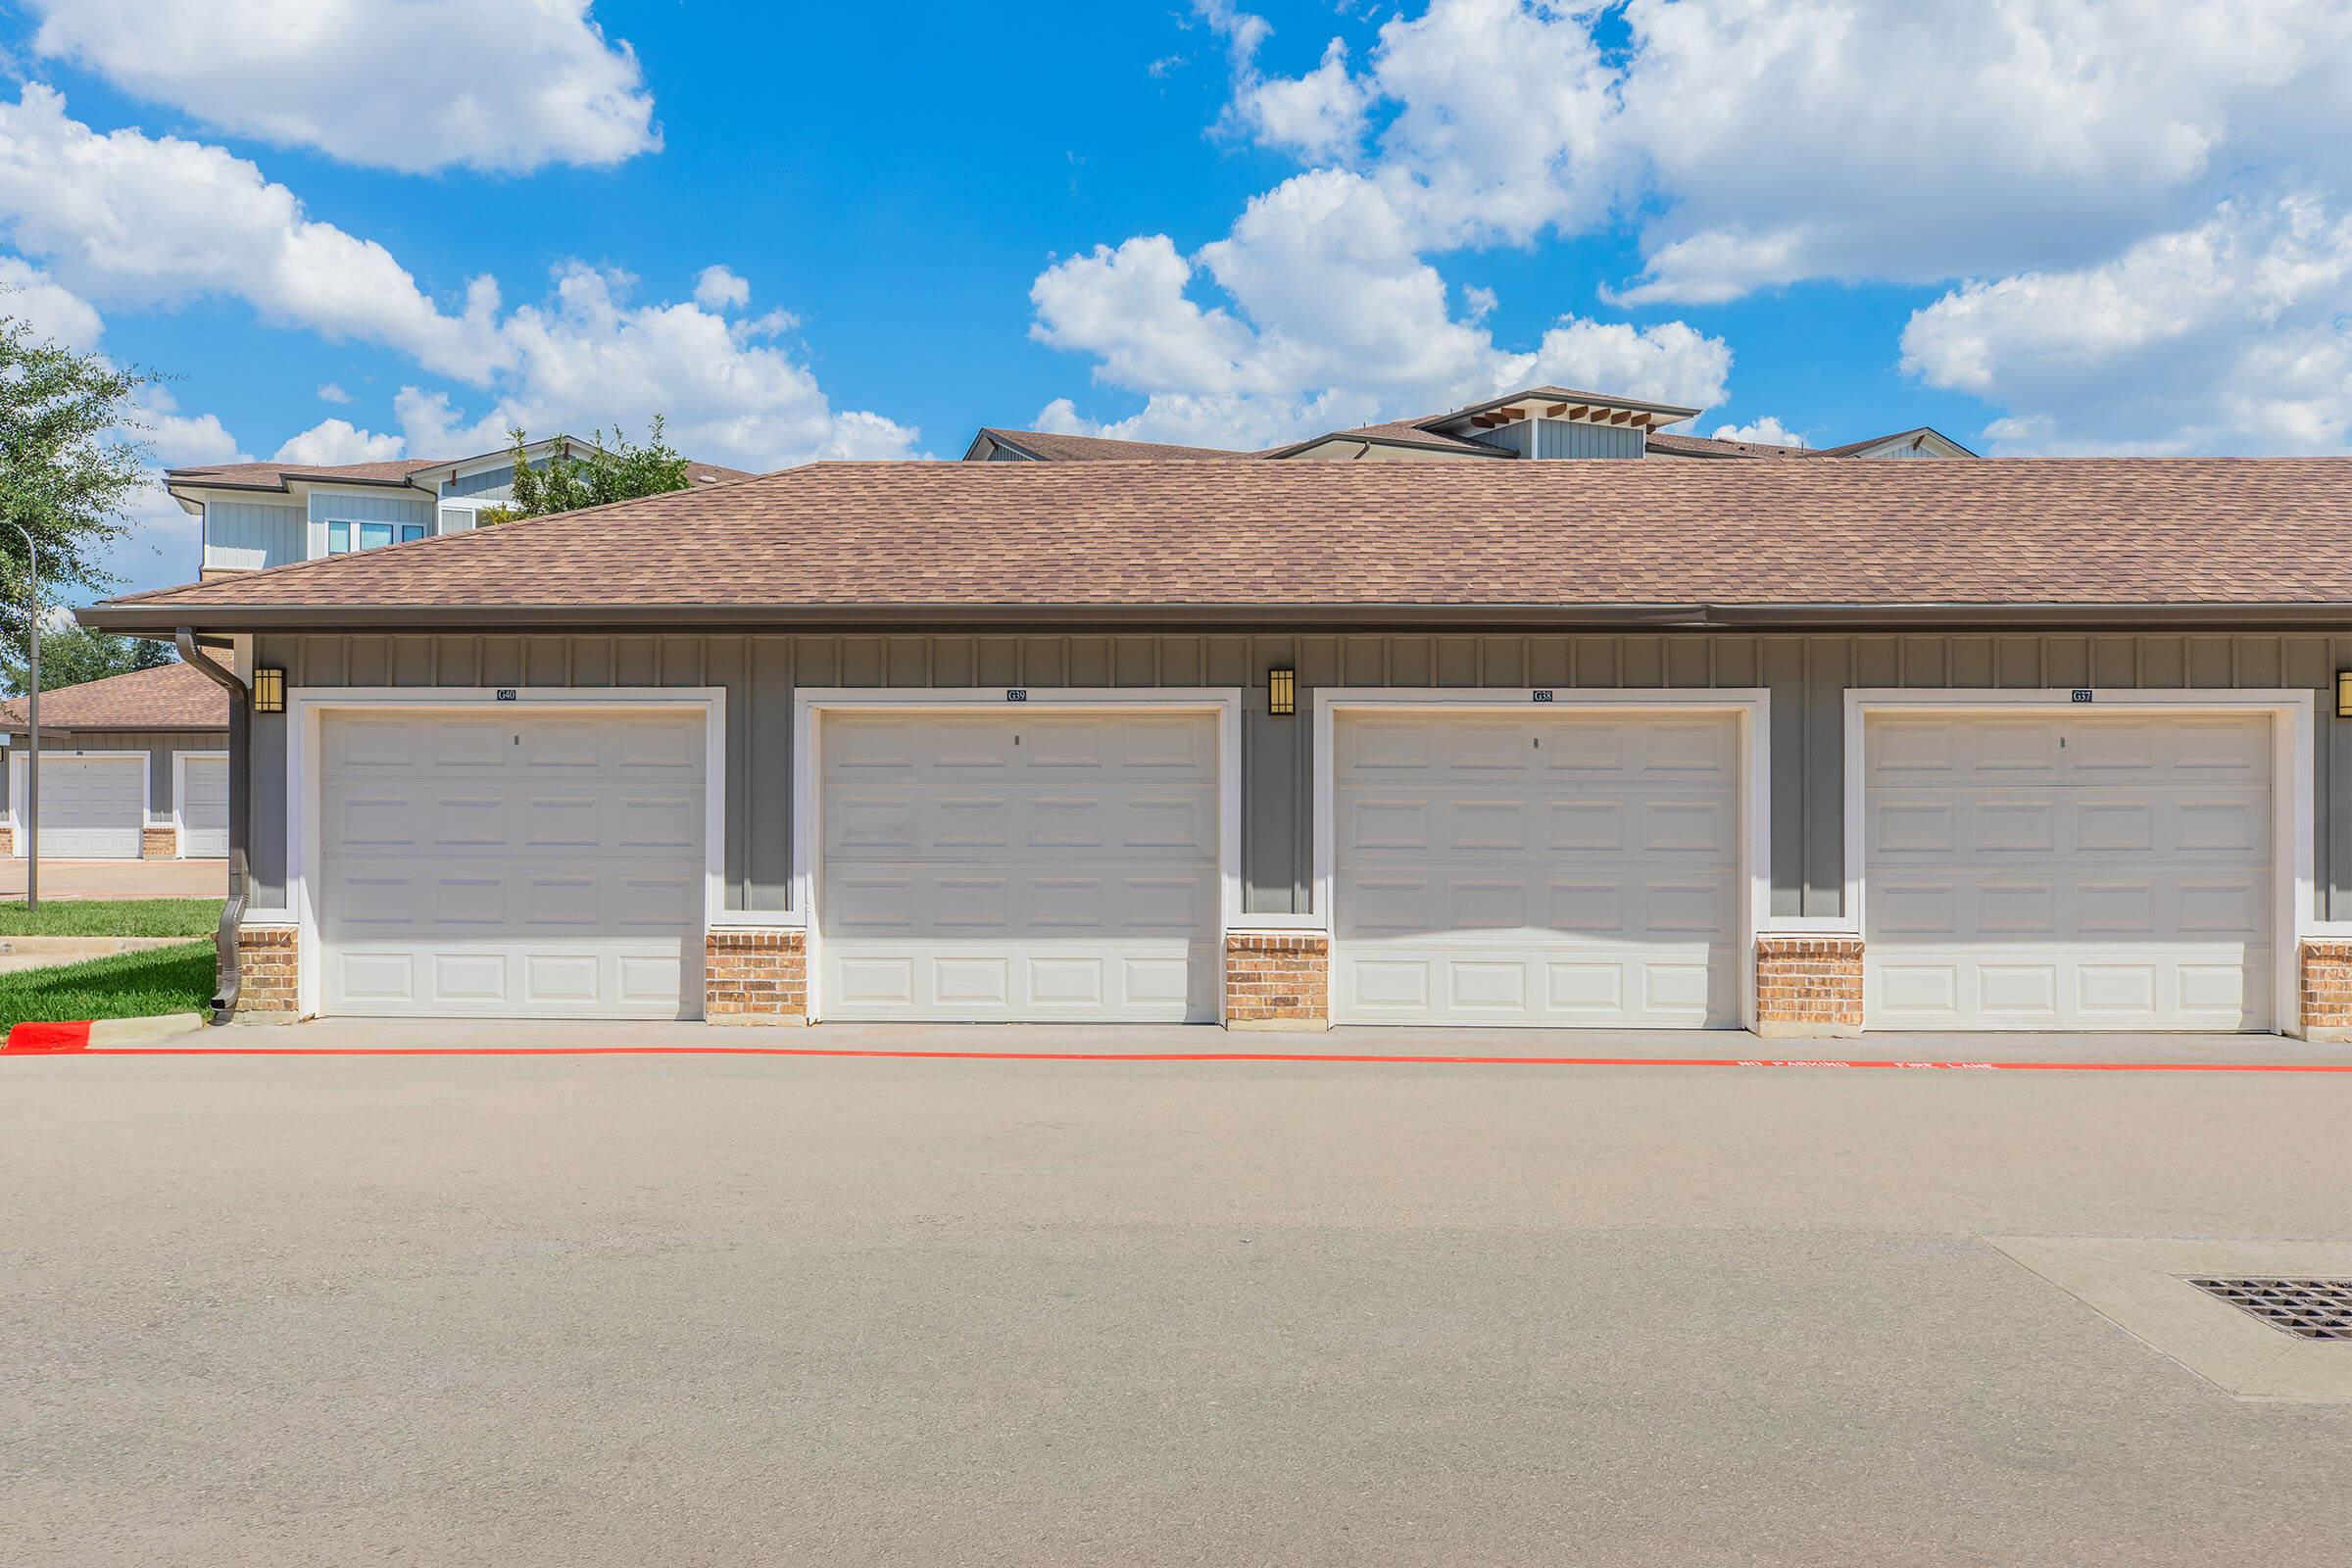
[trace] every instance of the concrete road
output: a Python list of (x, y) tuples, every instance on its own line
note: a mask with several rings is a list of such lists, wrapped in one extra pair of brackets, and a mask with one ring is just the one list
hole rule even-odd
[[(40, 888), (42, 899), (226, 898), (227, 881), (225, 860), (136, 859), (60, 860), (44, 856), (40, 863)], [(0, 900), (22, 901), (27, 889), (26, 862), (21, 858), (0, 858)]]
[[(211, 1057), (0, 1060), (0, 1560), (13, 1564), (2340, 1564), (2352, 1527), (2352, 1405), (2237, 1400), (1988, 1245), (1985, 1237), (2352, 1238), (2352, 1077), (1157, 1062), (1017, 1063), (722, 1057)], [(1079, 1030), (859, 1031), (906, 1047), (1067, 1049)], [(2178, 1058), (2322, 1059), (2309, 1048), (2267, 1040), (2188, 1043)], [(357, 1037), (324, 1027), (234, 1033), (317, 1044)], [(1585, 1037), (1589, 1054), (1649, 1054), (1647, 1037)], [(1227, 1038), (1161, 1031), (1180, 1050)]]

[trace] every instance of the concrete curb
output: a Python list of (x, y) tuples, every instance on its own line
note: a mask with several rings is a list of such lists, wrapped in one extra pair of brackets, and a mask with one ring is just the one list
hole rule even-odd
[(25, 1022), (11, 1026), (3, 1051), (19, 1054), (68, 1053), (98, 1047), (143, 1046), (168, 1039), (204, 1027), (203, 1015), (194, 1011), (133, 1018), (61, 1022)]
[(23, 972), (124, 955), (177, 947), (205, 939), (201, 937), (122, 937), (15, 936), (0, 938), (0, 972)]
[(94, 1046), (115, 1046), (143, 1044), (205, 1028), (205, 1017), (201, 1012), (190, 1011), (143, 1017), (94, 1021), (91, 1027), (90, 1044)]

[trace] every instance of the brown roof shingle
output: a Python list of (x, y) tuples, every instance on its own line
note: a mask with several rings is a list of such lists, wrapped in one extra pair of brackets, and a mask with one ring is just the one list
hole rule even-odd
[[(469, 459), (417, 459), (331, 466), (306, 466), (269, 462), (191, 466), (168, 470), (168, 478), (175, 484), (284, 490), (289, 479), (352, 483), (400, 485), (408, 482), (411, 475)], [(688, 461), (689, 483), (704, 484), (726, 482), (751, 476), (750, 472), (695, 461)]]
[(1226, 461), (1253, 457), (1248, 452), (1058, 433), (983, 427), (978, 433), (1052, 462), (1109, 462), (1150, 461), (1172, 462)]
[[(229, 716), (225, 689), (194, 668), (179, 662), (171, 663), (41, 693), (42, 731), (119, 729), (224, 729)], [(25, 699), (18, 698), (0, 704), (0, 728), (22, 731), (27, 723)]]
[(419, 615), (521, 608), (696, 616), (756, 608), (788, 612), (907, 607), (918, 612), (1013, 612), (1035, 608), (1521, 607), (2352, 604), (2352, 459), (2127, 459), (1892, 463), (984, 464), (825, 463), (710, 490), (678, 493), (111, 601), (98, 623), (236, 625), (240, 611), (417, 610)]

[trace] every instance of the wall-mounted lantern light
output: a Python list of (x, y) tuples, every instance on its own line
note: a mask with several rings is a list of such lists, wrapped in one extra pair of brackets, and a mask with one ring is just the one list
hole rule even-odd
[(1276, 716), (1292, 716), (1296, 710), (1296, 672), (1291, 667), (1271, 668), (1268, 673), (1268, 712)]
[(276, 714), (285, 711), (285, 672), (282, 667), (265, 666), (254, 669), (251, 684), (251, 710), (258, 713)]
[(2336, 712), (2338, 717), (2352, 717), (2352, 670), (2338, 671), (2336, 682)]

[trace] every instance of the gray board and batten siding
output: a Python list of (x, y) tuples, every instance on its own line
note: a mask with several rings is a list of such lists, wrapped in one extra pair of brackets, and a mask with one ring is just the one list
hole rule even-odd
[[(227, 751), (226, 730), (156, 730), (58, 731), (53, 739), (50, 727), (44, 724), (44, 752), (83, 751), (88, 752), (145, 751), (148, 755), (150, 773), (149, 796), (151, 815), (166, 819), (172, 813), (173, 759), (178, 752), (219, 753)], [(8, 808), (12, 784), (12, 769), (0, 766), (0, 812)], [(26, 738), (22, 730), (11, 737), (12, 751), (20, 753), (26, 751)]]
[[(1241, 687), (1247, 691), (1243, 748), (1243, 869), (1246, 913), (1305, 912), (1312, 873), (1312, 694), (1317, 687), (1635, 689), (1767, 687), (1771, 694), (1772, 914), (1832, 918), (1843, 914), (1843, 693), (1849, 686), (1940, 689), (2300, 689), (2318, 692), (2317, 917), (2352, 919), (2352, 726), (2333, 718), (2333, 671), (2352, 662), (2352, 633), (1367, 633), (1361, 634), (1128, 633), (261, 634), (257, 662), (284, 666), (290, 687), (721, 687), (727, 691), (725, 897), (729, 910), (786, 911), (790, 899), (793, 696), (807, 688)], [(285, 718), (259, 715), (255, 724), (256, 907), (278, 906), (284, 898)], [(1265, 712), (1265, 672), (1284, 665), (1298, 671), (1298, 716), (1278, 719)]]

